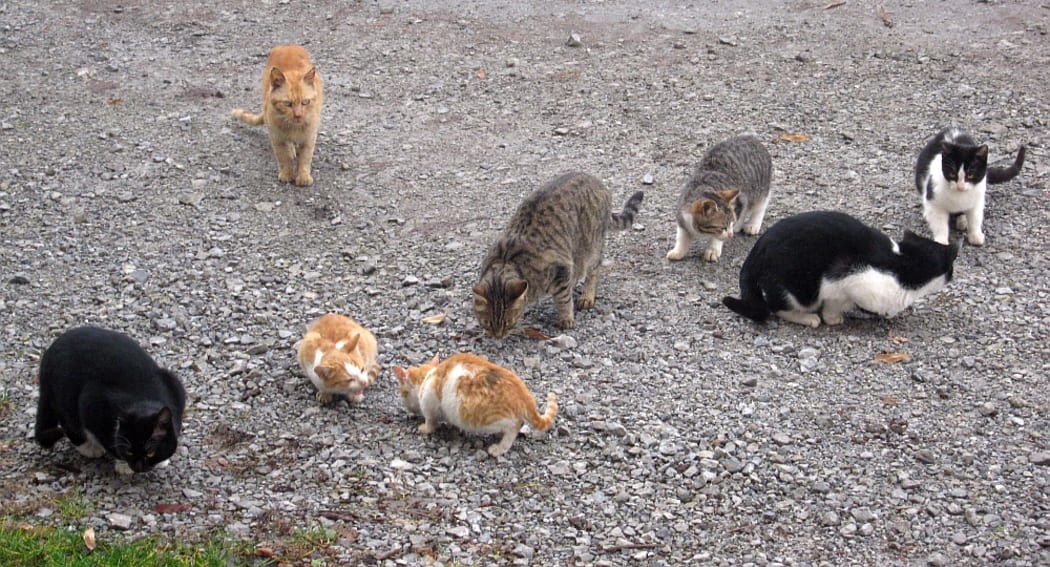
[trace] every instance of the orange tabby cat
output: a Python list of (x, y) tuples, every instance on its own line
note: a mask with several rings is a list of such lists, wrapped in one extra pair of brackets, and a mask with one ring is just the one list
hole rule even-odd
[(307, 51), (302, 46), (286, 45), (275, 47), (271, 50), (262, 79), (263, 110), (261, 114), (255, 114), (243, 109), (233, 109), (233, 115), (249, 125), (267, 124), (274, 153), (279, 163), (279, 181), (284, 182), (293, 182), (293, 160), (299, 157), (294, 176), (294, 183), (299, 186), (312, 186), (311, 164), (320, 120), (323, 98), (322, 79), (310, 61)]
[(414, 414), (424, 416), (425, 422), (418, 427), (421, 434), (433, 433), (439, 420), (443, 420), (469, 433), (487, 434), (502, 433), (502, 439), (487, 449), (492, 456), (499, 456), (508, 451), (526, 420), (535, 430), (545, 431), (551, 427), (558, 410), (556, 395), (552, 392), (548, 394), (546, 414), (538, 414), (535, 399), (523, 381), (513, 372), (477, 355), (458, 353), (439, 363), (438, 356), (422, 366), (411, 368), (394, 367), (393, 371), (398, 380), (401, 398), (406, 408)]
[(380, 369), (377, 363), (377, 341), (370, 332), (348, 317), (337, 314), (327, 314), (312, 325), (298, 347), (298, 361), (303, 371), (318, 390), (316, 398), (323, 403), (330, 403), (335, 395), (341, 395), (356, 403), (360, 403), (363, 398), (363, 390), (374, 383)]

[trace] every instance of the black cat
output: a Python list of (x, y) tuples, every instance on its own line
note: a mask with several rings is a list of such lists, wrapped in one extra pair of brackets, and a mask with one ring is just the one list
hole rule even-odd
[(37, 442), (48, 449), (66, 435), (81, 454), (94, 459), (108, 453), (116, 458), (116, 471), (122, 475), (148, 471), (156, 466), (165, 464), (177, 448), (186, 395), (181, 382), (169, 371), (159, 367), (137, 343), (122, 333), (95, 327), (87, 326), (69, 330), (55, 340), (41, 358), (39, 377), (40, 395), (36, 420), (35, 434)]
[(790, 322), (816, 327), (823, 321), (830, 326), (842, 323), (846, 312), (856, 307), (884, 317), (892, 317), (925, 295), (941, 290), (952, 278), (954, 261), (958, 252), (958, 243), (943, 245), (907, 231), (899, 244), (884, 234), (841, 212), (818, 211), (804, 213), (786, 218), (773, 225), (756, 243), (743, 264), (740, 276), (741, 299), (726, 297), (722, 302), (735, 312), (757, 321), (765, 321), (773, 313)]

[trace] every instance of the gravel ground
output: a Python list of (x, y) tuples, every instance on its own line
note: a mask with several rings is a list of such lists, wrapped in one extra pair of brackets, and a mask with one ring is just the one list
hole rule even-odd
[[(877, 3), (819, 0), (678, 3), (585, 0), (538, 2), (312, 2), (267, 1), (50, 3), (10, 0), (0, 4), (0, 395), (0, 485), (4, 514), (63, 525), (54, 497), (78, 489), (91, 508), (75, 527), (184, 538), (219, 529), (281, 551), (300, 529), (316, 525), (336, 530), (337, 542), (303, 561), (392, 565), (1050, 565), (1050, 447), (1046, 385), (1050, 356), (1050, 280), (1048, 188), (1050, 7), (1042, 0)], [(683, 263), (663, 260), (674, 239), (673, 204), (690, 168), (714, 142), (750, 131), (768, 140), (776, 173), (768, 223), (806, 209), (842, 209), (897, 237), (907, 228), (928, 235), (911, 179), (914, 160), (925, 139), (950, 122), (971, 129), (1003, 164), (1025, 143), (1030, 156), (1019, 179), (990, 188), (984, 248), (964, 247), (951, 285), (894, 320), (854, 319), (835, 329), (751, 324), (722, 307), (753, 238), (734, 238), (716, 265), (700, 261), (701, 242)], [(180, 451), (169, 468), (127, 479), (114, 475), (110, 461), (82, 459), (66, 442), (47, 453), (32, 443), (38, 355), (62, 330), (86, 322), (126, 331), (182, 377), (191, 397)], [(640, 188), (647, 196), (635, 230), (611, 235), (596, 309), (578, 317), (579, 328), (561, 336), (550, 301), (529, 310), (525, 323), (557, 339), (543, 342), (519, 333), (499, 342), (482, 336), (469, 305), (479, 261), (522, 197), (554, 175), (575, 168), (604, 179), (618, 204)], [(516, 369), (538, 396), (557, 391), (563, 410), (547, 439), (520, 438), (504, 459), (486, 457), (486, 440), (447, 430), (425, 439), (401, 406), (389, 368), (465, 349)], [(258, 105), (257, 81), (270, 45), (304, 42), (325, 79), (326, 103), (311, 189), (279, 184), (265, 132), (232, 121), (230, 108)], [(377, 333), (384, 372), (361, 406), (319, 407), (291, 349), (308, 322), (329, 311), (349, 313)], [(875, 360), (879, 353), (911, 355), (900, 363)], [(449, 316), (440, 326), (420, 321), (442, 311)]]

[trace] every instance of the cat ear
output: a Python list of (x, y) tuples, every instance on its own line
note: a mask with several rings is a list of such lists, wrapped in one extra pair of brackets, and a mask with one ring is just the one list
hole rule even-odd
[(358, 343), (360, 338), (360, 334), (354, 334), (343, 346), (341, 350), (345, 352), (349, 353), (353, 352), (356, 347)]
[(331, 368), (321, 366), (317, 366), (314, 370), (318, 377), (327, 382), (329, 380), (332, 378), (333, 372)]
[(527, 281), (523, 280), (514, 280), (506, 284), (506, 290), (509, 296), (516, 299), (524, 296), (525, 292), (527, 291), (528, 285)]
[(691, 211), (693, 215), (709, 215), (717, 208), (714, 202), (708, 199), (700, 199), (693, 203)]
[(739, 193), (739, 189), (730, 189), (719, 192), (719, 194), (722, 198), (727, 204), (731, 204), (737, 197)]
[(303, 81), (312, 85), (316, 76), (316, 72), (314, 67), (310, 67), (312, 68), (303, 76)]
[(173, 414), (170, 408), (164, 407), (157, 415), (152, 437), (156, 438), (165, 436), (172, 425), (173, 418)]
[(277, 88), (283, 85), (286, 79), (284, 75), (281, 70), (276, 67), (272, 67), (270, 73), (270, 80), (272, 88)]
[(478, 284), (472, 289), (474, 296), (476, 302), (488, 303), (487, 294), (487, 289), (480, 284)]
[(986, 160), (988, 155), (989, 150), (987, 145), (983, 145), (977, 148), (976, 154), (976, 158)]
[(409, 379), (409, 375), (407, 370), (403, 367), (395, 366), (392, 370), (399, 383), (405, 382)]
[(435, 354), (432, 358), (427, 364), (429, 365), (433, 365), (435, 366), (439, 364), (439, 358), (438, 354)]

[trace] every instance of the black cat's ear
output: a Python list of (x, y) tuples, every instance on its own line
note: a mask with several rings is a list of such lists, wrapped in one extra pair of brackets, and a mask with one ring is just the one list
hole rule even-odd
[(977, 159), (987, 160), (989, 150), (987, 145), (983, 145), (977, 148), (976, 155)]
[(152, 436), (153, 438), (164, 437), (172, 427), (173, 421), (173, 414), (170, 408), (164, 407), (157, 415)]
[(516, 299), (524, 296), (525, 292), (527, 291), (528, 283), (524, 280), (515, 280), (507, 283), (506, 288), (509, 297)]
[(954, 144), (946, 140), (941, 140), (941, 148), (943, 153), (951, 153), (955, 148)]
[(277, 88), (283, 85), (286, 79), (284, 75), (281, 70), (276, 67), (272, 67), (270, 73), (270, 83), (273, 88)]

